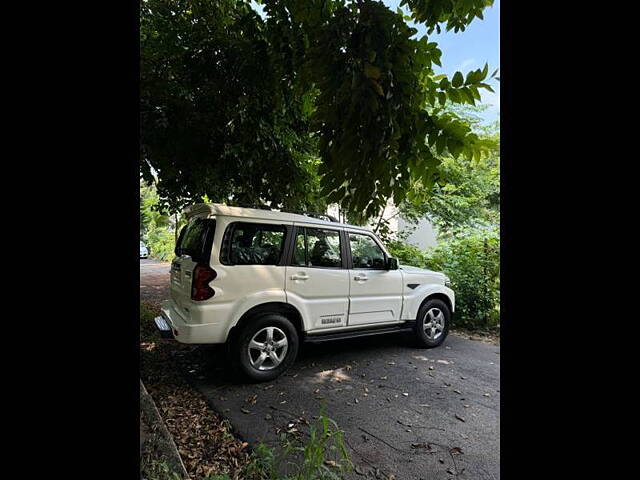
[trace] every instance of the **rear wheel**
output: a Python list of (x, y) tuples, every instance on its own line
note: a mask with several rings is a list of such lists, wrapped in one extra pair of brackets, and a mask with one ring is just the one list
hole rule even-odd
[(249, 378), (254, 381), (269, 381), (276, 378), (286, 371), (296, 358), (299, 342), (297, 332), (292, 323), (285, 317), (279, 314), (266, 314), (248, 322), (239, 335), (235, 347), (235, 353), (241, 371)]
[(415, 332), (419, 346), (426, 348), (435, 347), (441, 344), (448, 334), (451, 320), (451, 312), (446, 303), (438, 299), (430, 299), (423, 304), (419, 310), (416, 323)]

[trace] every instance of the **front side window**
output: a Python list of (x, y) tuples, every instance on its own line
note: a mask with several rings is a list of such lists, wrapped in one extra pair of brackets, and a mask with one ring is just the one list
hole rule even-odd
[(299, 266), (339, 268), (342, 266), (340, 235), (338, 231), (313, 228), (299, 228), (296, 238), (293, 261), (292, 263)]
[(229, 251), (229, 259), (233, 265), (275, 265), (279, 264), (283, 252), (286, 230), (284, 226), (263, 224), (243, 223), (239, 223), (234, 226), (230, 240)]
[(350, 233), (349, 237), (353, 266), (356, 269), (385, 269), (385, 255), (383, 251), (373, 238), (367, 235)]

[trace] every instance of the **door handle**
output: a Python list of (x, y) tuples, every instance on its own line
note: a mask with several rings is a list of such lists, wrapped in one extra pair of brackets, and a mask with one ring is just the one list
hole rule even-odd
[(301, 274), (295, 274), (290, 277), (292, 281), (293, 280), (306, 280), (310, 277), (308, 275), (304, 273), (299, 273)]
[(369, 278), (365, 275), (356, 275), (354, 278), (355, 281), (365, 281)]

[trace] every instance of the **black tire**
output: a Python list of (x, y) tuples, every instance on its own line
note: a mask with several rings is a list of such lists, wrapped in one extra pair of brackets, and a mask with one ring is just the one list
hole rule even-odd
[[(431, 348), (439, 346), (444, 341), (448, 334), (452, 317), (451, 312), (448, 306), (444, 301), (437, 299), (428, 299), (419, 309), (416, 321), (415, 332), (415, 336), (418, 346), (422, 348)], [(425, 330), (425, 324), (429, 324), (432, 318), (438, 318), (438, 326), (440, 326), (440, 312), (441, 312), (444, 325), (438, 336), (438, 330), (429, 333), (433, 335), (431, 339)], [(429, 313), (429, 319), (427, 316)]]
[[(299, 346), (299, 340), (297, 332), (290, 320), (279, 313), (266, 314), (250, 319), (239, 334), (232, 348), (237, 367), (249, 380), (256, 382), (262, 382), (274, 380), (286, 371), (295, 360)], [(268, 356), (262, 367), (268, 369), (260, 370), (253, 365), (251, 361), (257, 362), (262, 354), (257, 350), (252, 350), (253, 354), (249, 353), (249, 344), (256, 334), (260, 334), (258, 338), (263, 345), (269, 343), (266, 337), (267, 331), (263, 342), (262, 332), (270, 327), (274, 327), (273, 336), (275, 342), (282, 339), (282, 334), (286, 335), (287, 342), (286, 353), (281, 346), (275, 350), (276, 355), (285, 353), (278, 366), (273, 366), (273, 360)]]

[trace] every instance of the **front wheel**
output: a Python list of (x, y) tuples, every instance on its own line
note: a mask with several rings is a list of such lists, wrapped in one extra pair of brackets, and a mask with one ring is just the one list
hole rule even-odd
[(430, 299), (423, 304), (419, 310), (416, 323), (415, 331), (419, 347), (428, 348), (439, 346), (444, 340), (448, 334), (451, 320), (451, 312), (446, 303), (438, 299)]
[(267, 314), (249, 322), (242, 331), (235, 346), (238, 363), (241, 371), (251, 380), (260, 382), (273, 380), (286, 371), (296, 358), (299, 342), (297, 332), (292, 323), (285, 317), (279, 314)]

